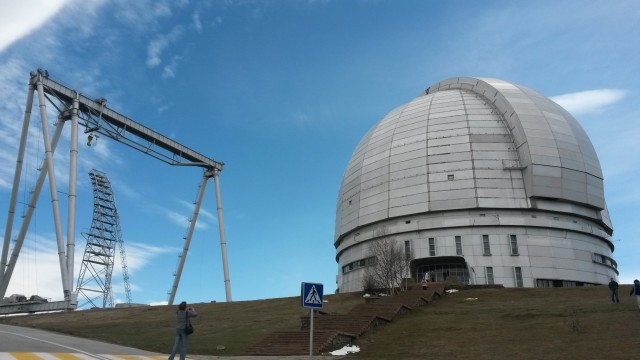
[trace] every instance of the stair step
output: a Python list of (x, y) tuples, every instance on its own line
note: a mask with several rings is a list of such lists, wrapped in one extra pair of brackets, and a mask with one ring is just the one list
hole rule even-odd
[[(382, 297), (375, 301), (356, 305), (347, 314), (339, 315), (331, 315), (324, 313), (314, 316), (313, 354), (319, 354), (324, 353), (338, 349), (355, 342), (369, 330), (377, 326), (391, 321), (398, 316), (409, 313), (416, 307), (427, 304), (444, 293), (444, 283), (429, 283), (429, 288), (423, 290), (421, 286), (416, 286), (392, 296)], [(269, 356), (304, 355), (309, 354), (310, 321), (309, 317), (301, 317), (301, 331), (279, 331), (269, 334), (259, 342), (248, 349), (248, 355)]]

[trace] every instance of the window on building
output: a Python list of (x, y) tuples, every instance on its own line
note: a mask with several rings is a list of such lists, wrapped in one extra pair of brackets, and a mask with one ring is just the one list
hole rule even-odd
[(361, 259), (350, 263), (342, 267), (343, 274), (362, 268), (376, 264), (375, 263), (375, 257), (368, 257), (370, 258)]
[(412, 241), (408, 240), (404, 242), (405, 246), (405, 258), (406, 260), (410, 260), (411, 258), (411, 242)]
[(511, 255), (519, 255), (518, 249), (518, 245), (517, 236), (515, 235), (510, 235), (510, 241), (511, 251)]
[(430, 238), (428, 239), (429, 243), (429, 252), (430, 256), (436, 256), (436, 249), (435, 238)]
[(483, 247), (483, 255), (491, 255), (489, 236), (490, 235), (482, 235)]
[(462, 245), (461, 236), (455, 236), (455, 240), (456, 252), (457, 255), (463, 255), (462, 249)]
[(617, 272), (617, 262), (608, 256), (602, 254), (594, 253), (593, 256), (593, 262), (596, 263), (604, 265), (613, 269)]
[(486, 267), (486, 280), (488, 285), (492, 285), (494, 284), (494, 280), (493, 267)]
[(523, 282), (522, 271), (521, 267), (515, 267), (514, 270), (515, 275), (515, 279), (516, 287), (523, 287)]

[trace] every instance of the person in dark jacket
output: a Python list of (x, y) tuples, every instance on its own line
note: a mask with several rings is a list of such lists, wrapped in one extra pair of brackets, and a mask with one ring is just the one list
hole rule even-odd
[(187, 307), (187, 303), (183, 301), (178, 305), (178, 309), (176, 312), (176, 336), (174, 345), (171, 353), (168, 359), (173, 360), (175, 356), (178, 351), (180, 352), (180, 360), (185, 360), (186, 356), (188, 343), (188, 339), (186, 331), (185, 331), (189, 318), (196, 317), (197, 313), (193, 307)]
[(640, 308), (640, 282), (637, 278), (634, 282), (633, 286), (631, 290), (630, 295), (635, 295), (639, 310)]
[(611, 299), (613, 303), (619, 303), (618, 290), (619, 284), (613, 279), (615, 278), (611, 278), (611, 280), (608, 285), (611, 295)]

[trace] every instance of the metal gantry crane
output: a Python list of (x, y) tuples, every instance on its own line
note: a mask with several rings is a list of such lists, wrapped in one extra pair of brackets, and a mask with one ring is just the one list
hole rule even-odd
[(77, 282), (76, 289), (79, 298), (84, 300), (86, 304), (79, 304), (80, 308), (86, 305), (105, 308), (113, 306), (112, 275), (114, 268), (116, 252), (116, 247), (119, 247), (120, 259), (122, 270), (127, 304), (131, 305), (131, 296), (127, 263), (119, 216), (115, 202), (114, 193), (110, 182), (105, 173), (92, 169), (89, 174), (93, 189), (94, 208), (92, 223), (88, 232), (83, 234), (86, 240), (86, 244)]
[[(40, 69), (30, 74), (27, 97), (10, 201), (0, 262), (0, 298), (4, 297), (23, 244), (38, 199), (45, 179), (48, 178), (55, 229), (64, 299), (58, 306), (62, 309), (73, 309), (77, 307), (77, 294), (72, 291), (74, 260), (75, 232), (76, 184), (78, 146), (78, 127), (82, 126), (89, 135), (99, 135), (119, 142), (173, 166), (195, 166), (203, 169), (202, 183), (183, 251), (188, 250), (207, 180), (213, 178), (215, 186), (219, 231), (226, 297), (226, 301), (232, 301), (219, 184), (219, 172), (223, 170), (224, 163), (211, 159), (148, 128), (126, 117), (107, 107), (105, 99), (92, 99), (49, 78), (48, 71)], [(35, 93), (37, 94), (45, 152), (44, 157), (44, 164), (40, 169), (34, 189), (31, 193), (27, 209), (10, 255), (9, 251), (13, 233), (14, 218), (27, 138)], [(55, 151), (65, 123), (70, 123), (70, 140), (67, 238), (65, 242), (61, 221), (53, 155)], [(58, 114), (54, 133), (50, 137), (48, 121), (47, 103), (54, 107)], [(186, 256), (182, 256), (172, 292), (174, 297)], [(11, 309), (0, 307), (0, 313), (15, 312)], [(36, 306), (29, 311), (40, 311)]]

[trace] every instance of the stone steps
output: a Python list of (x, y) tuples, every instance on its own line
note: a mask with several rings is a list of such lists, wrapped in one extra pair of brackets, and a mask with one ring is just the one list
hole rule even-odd
[[(344, 315), (330, 315), (314, 316), (314, 331), (342, 331), (360, 337), (361, 335), (375, 327), (388, 322), (387, 320), (375, 315), (353, 315), (348, 314)], [(300, 330), (309, 330), (310, 325), (308, 316), (301, 318), (302, 325)]]
[[(392, 296), (383, 296), (376, 299), (368, 299), (365, 303), (356, 305), (346, 314), (341, 315), (320, 313), (314, 316), (314, 329), (313, 354), (319, 354), (329, 352), (355, 342), (368, 331), (375, 327), (392, 321), (399, 316), (410, 313), (415, 307), (426, 305), (444, 293), (444, 283), (429, 283), (429, 287), (423, 290), (421, 286), (416, 286)], [(255, 345), (249, 348), (247, 355), (277, 356), (309, 354), (309, 332), (310, 322), (308, 316), (302, 316), (301, 321), (301, 331), (278, 331), (268, 335)]]
[[(309, 354), (309, 346), (310, 336), (308, 328), (306, 331), (278, 331), (270, 334), (257, 344), (248, 349), (248, 355), (259, 356), (273, 356), (302, 355)], [(338, 349), (353, 342), (357, 336), (339, 331), (318, 331), (314, 330), (313, 353), (318, 354), (327, 351), (326, 349)]]

